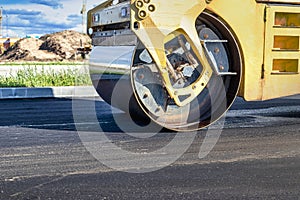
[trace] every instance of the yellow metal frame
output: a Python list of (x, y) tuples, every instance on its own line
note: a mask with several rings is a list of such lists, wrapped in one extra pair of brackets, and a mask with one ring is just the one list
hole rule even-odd
[[(208, 83), (213, 72), (206, 57), (197, 32), (195, 26), (196, 19), (205, 8), (207, 4), (205, 0), (193, 0), (188, 2), (184, 1), (179, 1), (173, 2), (158, 0), (131, 0), (132, 9), (131, 12), (131, 25), (133, 31), (148, 50), (156, 64), (161, 74), (166, 88), (169, 94), (178, 106), (183, 106), (191, 102), (194, 98), (198, 96)], [(195, 52), (198, 59), (203, 67), (203, 71), (197, 81), (185, 88), (179, 89), (173, 88), (168, 70), (168, 64), (164, 48), (167, 38), (174, 37), (179, 33), (182, 34), (190, 43)], [(179, 96), (183, 96), (188, 97), (183, 100), (181, 100)]]

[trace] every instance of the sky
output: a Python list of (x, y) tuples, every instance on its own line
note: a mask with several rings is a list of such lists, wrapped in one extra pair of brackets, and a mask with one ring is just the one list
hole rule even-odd
[[(73, 30), (81, 32), (83, 31), (82, 24), (82, 17), (81, 12), (82, 8), (83, 0), (0, 0), (0, 6), (3, 10), (2, 27), (2, 33), (3, 37), (20, 37), (33, 36), (31, 37), (39, 36), (64, 30)], [(106, 0), (87, 0), (87, 10), (88, 10), (105, 1)]]

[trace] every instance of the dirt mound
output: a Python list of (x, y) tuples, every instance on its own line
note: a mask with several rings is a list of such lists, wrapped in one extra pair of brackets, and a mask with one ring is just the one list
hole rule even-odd
[(66, 30), (66, 31), (61, 32), (50, 35), (46, 35), (40, 38), (40, 39), (45, 41), (44, 42), (40, 47), (41, 50), (46, 50), (54, 53), (61, 56), (64, 59), (74, 59), (76, 55), (77, 49), (77, 48), (82, 47), (91, 43), (91, 40), (89, 36), (73, 31)]
[(49, 51), (44, 51), (39, 49), (40, 47), (43, 43), (43, 41), (38, 39), (32, 38), (26, 38), (18, 41), (10, 48), (0, 57), (1, 60), (16, 61), (55, 61), (60, 59), (60, 57), (59, 56), (48, 52)]
[(71, 31), (67, 31), (57, 32), (58, 33), (44, 35), (39, 39), (31, 38), (27, 38), (19, 40), (2, 55), (0, 56), (0, 60), (5, 61), (55, 61), (74, 60), (78, 57), (77, 52), (77, 48), (92, 44), (91, 43), (91, 40), (88, 35), (82, 34), (75, 31)]

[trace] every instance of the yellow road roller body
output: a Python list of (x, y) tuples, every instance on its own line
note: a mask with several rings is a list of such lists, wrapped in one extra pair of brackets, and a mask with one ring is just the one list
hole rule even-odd
[(88, 12), (88, 32), (92, 38), (94, 46), (90, 58), (90, 70), (94, 85), (101, 97), (112, 105), (120, 108), (131, 113), (131, 116), (137, 115), (139, 120), (147, 118), (166, 128), (181, 131), (196, 130), (207, 126), (220, 118), (232, 104), (236, 96), (240, 96), (249, 101), (256, 100), (266, 100), (300, 93), (300, 4), (299, 0), (229, 0), (225, 1), (217, 0), (177, 0), (172, 2), (159, 0), (127, 0), (123, 1), (106, 1)]

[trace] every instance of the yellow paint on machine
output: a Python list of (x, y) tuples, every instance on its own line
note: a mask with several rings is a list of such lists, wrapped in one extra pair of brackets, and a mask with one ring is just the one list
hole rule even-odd
[[(200, 42), (198, 34), (195, 28), (195, 22), (197, 18), (206, 6), (205, 0), (194, 0), (187, 4), (182, 1), (177, 1), (170, 4), (168, 1), (154, 0), (149, 1), (135, 0), (131, 0), (132, 7), (131, 20), (131, 24), (132, 30), (138, 37), (148, 50), (158, 67), (161, 74), (167, 90), (178, 106), (183, 106), (191, 102), (194, 98), (200, 94), (207, 84), (212, 74), (212, 70), (208, 61), (207, 60)], [(168, 64), (164, 46), (167, 40), (170, 40), (178, 35), (183, 35), (188, 40), (202, 65), (204, 68), (202, 73), (199, 79), (189, 86), (181, 89), (176, 89), (172, 86), (170, 78), (166, 69)], [(184, 101), (180, 100), (180, 96), (188, 96)]]
[[(242, 80), (238, 95), (250, 101), (255, 100), (264, 100), (297, 94), (300, 92), (300, 0), (198, 0), (178, 0), (174, 1), (158, 0), (151, 0), (153, 7), (145, 9), (143, 5), (137, 4), (138, 0), (131, 0), (132, 11), (131, 22), (132, 29), (148, 49), (151, 53), (154, 59), (161, 67), (161, 71), (167, 85), (169, 85), (168, 76), (164, 76), (163, 72), (166, 67), (166, 60), (164, 52), (158, 49), (164, 49), (164, 45), (166, 38), (173, 33), (164, 31), (169, 30), (176, 32), (181, 31), (186, 38), (193, 42), (193, 48), (199, 50), (197, 56), (201, 62), (210, 74), (211, 72), (201, 50), (198, 35), (193, 31), (192, 24), (194, 27), (196, 17), (204, 10), (212, 13), (220, 18), (228, 27), (235, 36), (239, 44), (243, 59)], [(136, 29), (133, 28), (140, 25), (143, 29), (148, 28), (150, 34), (157, 34), (158, 41), (154, 39), (155, 35), (149, 37)], [(173, 20), (177, 17), (171, 17), (174, 14), (184, 15), (181, 21)], [(113, 1), (108, 1), (96, 7), (100, 9), (107, 6)], [(174, 89), (169, 88), (169, 92), (176, 97)], [(91, 28), (91, 20), (89, 15), (88, 23)], [(149, 0), (142, 0), (141, 2), (148, 2)], [(202, 92), (199, 89), (195, 94)]]
[(244, 60), (242, 83), (240, 88), (239, 95), (243, 97), (247, 100), (264, 100), (297, 94), (300, 94), (300, 76), (299, 72), (300, 64), (300, 6), (296, 5), (300, 3), (297, 1), (275, 1), (278, 3), (283, 2), (287, 4), (272, 4), (258, 3), (254, 0), (237, 0), (219, 1), (215, 0), (206, 8), (215, 13), (226, 22), (235, 34), (238, 41), (239, 41)]

